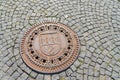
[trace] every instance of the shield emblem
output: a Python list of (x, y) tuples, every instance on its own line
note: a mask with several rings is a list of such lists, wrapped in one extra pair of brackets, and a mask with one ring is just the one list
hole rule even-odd
[(39, 40), (40, 44), (40, 49), (44, 54), (49, 55), (54, 55), (60, 51), (61, 46), (61, 42), (60, 38), (59, 33), (55, 32), (50, 32), (48, 33), (44, 33), (40, 34)]

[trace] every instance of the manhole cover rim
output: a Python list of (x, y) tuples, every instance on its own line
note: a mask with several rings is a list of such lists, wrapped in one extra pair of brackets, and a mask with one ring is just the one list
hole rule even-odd
[[(33, 70), (34, 70), (41, 73), (56, 73), (61, 72), (65, 70), (71, 66), (76, 60), (79, 54), (80, 46), (80, 44), (78, 36), (76, 32), (66, 25), (62, 23), (56, 22), (58, 23), (54, 22), (41, 22), (43, 23), (36, 24), (34, 25), (26, 31), (23, 35), (22, 40), (21, 38), (20, 50), (20, 54), (22, 58), (22, 59), (27, 66)], [(76, 57), (72, 60), (71, 59), (71, 63), (69, 63), (69, 67), (66, 63), (67, 67), (66, 67), (62, 69), (58, 69), (60, 70), (50, 72), (39, 70), (38, 70), (32, 66), (32, 67), (23, 59), (22, 55), (24, 50), (22, 48), (24, 42), (22, 41), (24, 41), (26, 36), (28, 36), (27, 33), (30, 33), (31, 30), (32, 32), (35, 31), (31, 29), (36, 29), (36, 27), (37, 27), (44, 24), (52, 24), (50, 23), (55, 24), (57, 24), (59, 27), (61, 25), (67, 27), (68, 30), (67, 31), (70, 29), (72, 32), (72, 34), (73, 32), (75, 37), (76, 35), (76, 41), (77, 45), (75, 46), (78, 46), (78, 49), (75, 49), (78, 50), (74, 53), (78, 54), (74, 56)], [(65, 27), (65, 29), (66, 29), (66, 28)], [(74, 50), (74, 51), (75, 51), (76, 50)]]

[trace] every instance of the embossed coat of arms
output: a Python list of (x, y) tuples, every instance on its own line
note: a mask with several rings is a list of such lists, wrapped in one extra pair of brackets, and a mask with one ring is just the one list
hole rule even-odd
[(59, 37), (59, 33), (55, 32), (45, 32), (39, 35), (39, 43), (40, 41), (39, 45), (40, 43), (40, 48), (43, 53), (47, 55), (54, 55), (60, 51), (61, 45), (61, 41)]

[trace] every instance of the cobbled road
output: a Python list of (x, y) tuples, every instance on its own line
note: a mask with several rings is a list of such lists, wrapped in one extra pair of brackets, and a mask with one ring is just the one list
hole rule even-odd
[[(117, 0), (0, 0), (0, 80), (120, 80), (120, 2)], [(20, 42), (22, 37), (25, 32), (35, 24), (39, 23), (44, 21), (59, 22), (67, 25), (78, 34), (81, 46), (79, 56), (72, 66), (66, 70), (60, 73), (52, 74), (50, 75), (38, 73), (28, 68), (22, 60), (20, 54)]]

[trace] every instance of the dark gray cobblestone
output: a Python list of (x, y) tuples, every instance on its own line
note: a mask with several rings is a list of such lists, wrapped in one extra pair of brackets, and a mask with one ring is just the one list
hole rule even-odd
[[(48, 0), (14, 0), (0, 0), (0, 80), (120, 80), (120, 2), (117, 1), (119, 0)], [(81, 48), (80, 53), (78, 58), (72, 66), (68, 69), (60, 73), (50, 75), (38, 73), (33, 71), (26, 66), (23, 62), (20, 55), (20, 42), (23, 35), (27, 29), (31, 28), (34, 24), (39, 23), (44, 21), (48, 21), (59, 22), (63, 23), (67, 25), (78, 34), (80, 40)]]

